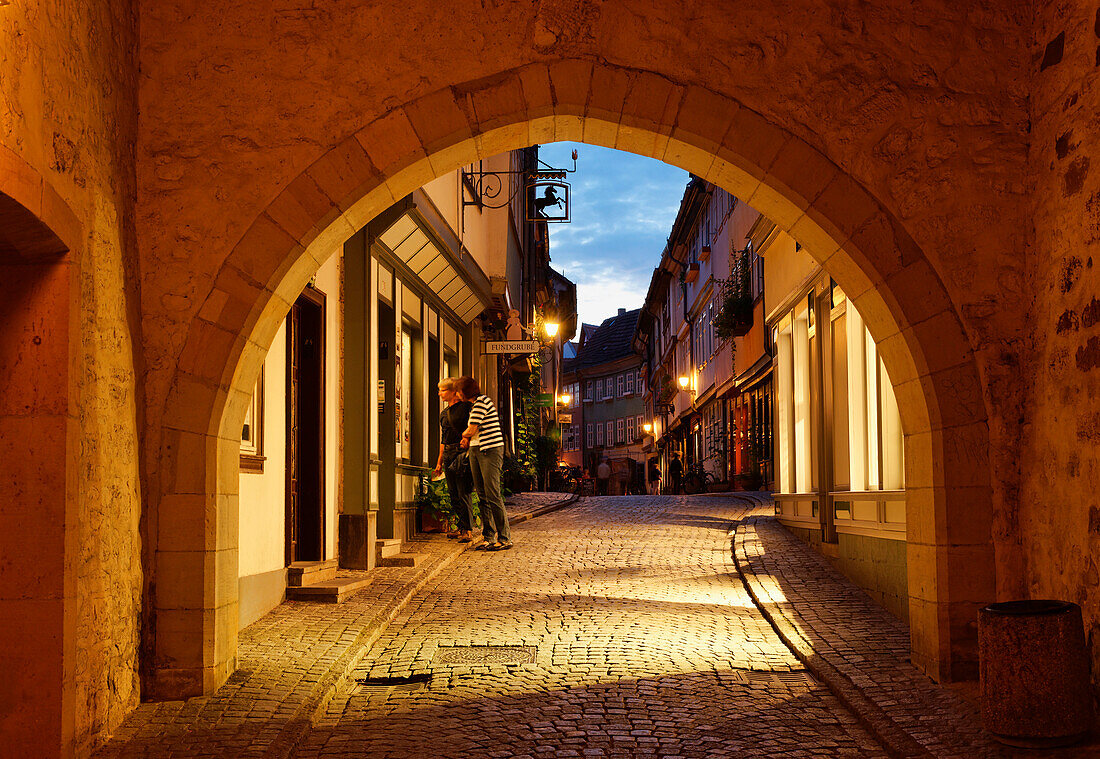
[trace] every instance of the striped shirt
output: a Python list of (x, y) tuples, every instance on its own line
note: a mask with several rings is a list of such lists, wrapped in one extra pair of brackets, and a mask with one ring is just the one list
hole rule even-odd
[(487, 450), (504, 446), (504, 439), (501, 431), (497, 409), (490, 398), (484, 395), (479, 395), (475, 400), (469, 416), (469, 424), (478, 426), (478, 432), (470, 439), (470, 448), (477, 447), (482, 450)]

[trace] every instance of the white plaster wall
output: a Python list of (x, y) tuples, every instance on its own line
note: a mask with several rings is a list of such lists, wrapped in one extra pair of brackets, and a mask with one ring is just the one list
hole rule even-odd
[(284, 566), (285, 542), (285, 460), (286, 438), (285, 389), (286, 377), (286, 326), (284, 321), (270, 348), (264, 364), (264, 389), (263, 452), (266, 458), (263, 473), (242, 472), (239, 476), (239, 577), (245, 577), (280, 569)]
[[(240, 508), (239, 545), (239, 577), (246, 577), (282, 569), (285, 565), (286, 344), (287, 335), (285, 321), (270, 348), (264, 364), (264, 471), (260, 473), (242, 472), (239, 476)], [(342, 327), (339, 305), (339, 255), (333, 255), (317, 272), (316, 287), (326, 294), (326, 362), (325, 441), (326, 558), (336, 557), (339, 454), (339, 380)]]

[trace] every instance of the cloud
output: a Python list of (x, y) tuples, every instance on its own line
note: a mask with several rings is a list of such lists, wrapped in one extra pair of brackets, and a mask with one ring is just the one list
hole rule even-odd
[(571, 143), (556, 143), (540, 146), (540, 158), (554, 167), (571, 167), (570, 151), (577, 149), (580, 155), (577, 174), (568, 175), (571, 186), (571, 224), (551, 225), (551, 256), (554, 267), (578, 284), (578, 308), (581, 321), (597, 323), (616, 313), (618, 308), (637, 309), (644, 300), (653, 269), (658, 264), (688, 179), (687, 172), (654, 160), (605, 148)]

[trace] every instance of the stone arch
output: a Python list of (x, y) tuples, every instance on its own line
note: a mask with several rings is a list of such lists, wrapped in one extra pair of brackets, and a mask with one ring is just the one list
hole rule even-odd
[(70, 744), (75, 732), (75, 630), (67, 621), (75, 618), (75, 568), (78, 552), (75, 424), (77, 403), (72, 320), (78, 312), (78, 268), (83, 234), (79, 220), (50, 184), (17, 154), (0, 145), (0, 278), (5, 284), (5, 297), (0, 300), (0, 371), (4, 387), (0, 395), (0, 557), (0, 612), (5, 620), (0, 637), (0, 657), (8, 662), (0, 689), (0, 703), (5, 704), (3, 735), (18, 745), (43, 745), (44, 736), (53, 736), (53, 754)]
[(974, 351), (942, 281), (918, 245), (880, 202), (820, 151), (732, 99), (703, 88), (676, 84), (657, 74), (584, 60), (527, 66), (439, 90), (394, 109), (342, 140), (291, 181), (255, 220), (224, 261), (198, 315), (191, 324), (167, 400), (162, 424), (156, 537), (155, 666), (151, 694), (174, 697), (209, 692), (233, 671), (236, 647), (236, 493), (240, 421), (266, 351), (296, 295), (330, 252), (391, 203), (432, 179), (478, 159), (529, 144), (571, 140), (621, 149), (675, 164), (728, 189), (790, 231), (843, 287), (865, 318), (895, 386), (906, 436), (910, 610), (914, 662), (939, 680), (972, 676), (976, 660), (975, 610), (994, 596), (987, 413)]

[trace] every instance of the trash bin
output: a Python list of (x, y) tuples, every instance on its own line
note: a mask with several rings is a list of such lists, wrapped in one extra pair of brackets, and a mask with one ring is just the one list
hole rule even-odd
[(1090, 728), (1092, 711), (1088, 662), (1080, 607), (1073, 603), (1055, 600), (1025, 600), (990, 604), (979, 611), (978, 626), (982, 720), (985, 727), (998, 740), (1009, 745), (1033, 748), (1070, 745), (1086, 737)]

